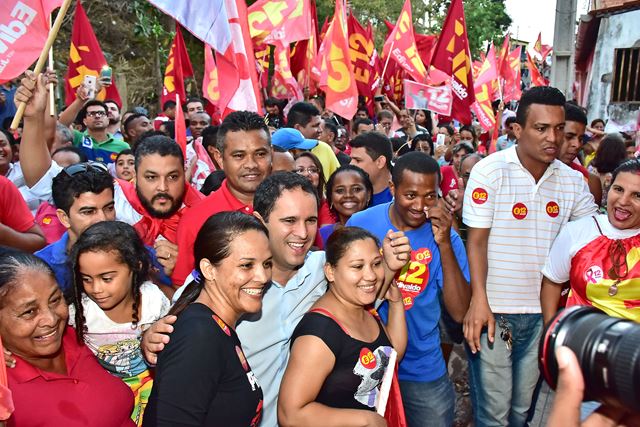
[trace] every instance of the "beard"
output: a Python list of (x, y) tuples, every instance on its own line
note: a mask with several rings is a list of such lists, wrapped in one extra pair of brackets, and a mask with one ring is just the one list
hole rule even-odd
[[(170, 217), (178, 211), (182, 205), (184, 194), (183, 194), (177, 199), (175, 199), (166, 193), (159, 193), (154, 195), (150, 200), (143, 196), (136, 185), (136, 193), (142, 205), (152, 218), (165, 219)], [(172, 203), (170, 208), (166, 211), (159, 211), (153, 207), (153, 203), (155, 199), (161, 197), (169, 199)]]

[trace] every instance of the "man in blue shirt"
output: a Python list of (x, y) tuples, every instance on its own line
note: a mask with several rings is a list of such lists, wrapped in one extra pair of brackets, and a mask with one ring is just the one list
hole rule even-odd
[(371, 206), (376, 206), (380, 204), (390, 202), (393, 197), (389, 188), (391, 173), (391, 161), (393, 157), (392, 145), (389, 139), (383, 134), (379, 132), (365, 132), (352, 139), (350, 143), (351, 149), (351, 164), (361, 168), (367, 172), (372, 183), (374, 192), (371, 202)]
[(80, 163), (66, 168), (53, 179), (52, 186), (52, 198), (57, 209), (56, 213), (59, 220), (67, 229), (59, 241), (50, 244), (34, 254), (49, 264), (54, 271), (58, 283), (66, 296), (70, 296), (73, 286), (73, 280), (71, 267), (68, 263), (68, 252), (82, 232), (87, 228), (95, 223), (107, 220), (111, 221), (115, 220), (114, 195), (113, 179), (107, 171), (105, 166), (85, 163)]
[[(407, 350), (398, 371), (402, 396), (409, 427), (426, 426), (451, 426), (454, 419), (455, 395), (441, 351), (438, 324), (441, 313), (438, 297), (441, 291), (446, 309), (454, 320), (461, 322), (469, 305), (470, 295), (468, 265), (464, 246), (458, 234), (451, 229), (452, 215), (438, 198), (439, 178), (439, 166), (433, 158), (421, 152), (410, 152), (398, 158), (393, 170), (391, 188), (394, 198), (392, 202), (379, 205), (353, 215), (346, 225), (365, 228), (382, 240), (388, 231), (403, 231), (408, 238), (412, 249), (410, 262), (396, 275), (396, 281), (402, 293), (407, 316), (408, 336)], [(383, 303), (378, 311), (386, 323), (388, 313), (387, 304)]]

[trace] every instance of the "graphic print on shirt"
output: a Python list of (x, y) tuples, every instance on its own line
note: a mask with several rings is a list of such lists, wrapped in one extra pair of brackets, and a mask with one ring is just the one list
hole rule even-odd
[(246, 358), (242, 350), (239, 346), (235, 346), (235, 350), (241, 364), (245, 372), (252, 389), (252, 391), (256, 391), (260, 387), (258, 383), (257, 379), (255, 375), (252, 371), (249, 366)]
[(415, 298), (426, 289), (430, 274), (429, 269), (429, 264), (432, 259), (431, 251), (427, 248), (421, 248), (411, 252), (411, 259), (396, 275), (395, 279), (398, 287), (402, 294), (405, 310), (409, 310), (413, 306)]
[(523, 203), (515, 203), (512, 209), (512, 213), (515, 219), (520, 220), (521, 220), (525, 219), (528, 213), (528, 209), (526, 205)]
[(484, 204), (488, 199), (488, 194), (486, 190), (482, 188), (478, 187), (479, 188), (474, 189), (472, 193), (472, 201), (477, 204)]
[(554, 218), (558, 217), (559, 213), (559, 207), (558, 203), (554, 201), (551, 201), (547, 203), (546, 208), (546, 213), (552, 218)]
[(96, 356), (101, 366), (113, 374), (122, 377), (130, 377), (146, 370), (147, 366), (140, 350), (140, 340), (136, 338), (127, 338), (111, 344), (106, 344), (102, 345), (97, 348)]
[(353, 373), (363, 378), (354, 395), (355, 400), (369, 407), (375, 407), (376, 399), (389, 361), (389, 357), (394, 348), (388, 346), (380, 346), (372, 351), (366, 347), (362, 348), (357, 362), (353, 370)]

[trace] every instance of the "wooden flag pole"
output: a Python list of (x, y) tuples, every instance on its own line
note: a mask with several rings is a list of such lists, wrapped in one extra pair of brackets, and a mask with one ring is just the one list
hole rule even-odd
[[(49, 113), (52, 118), (56, 115), (55, 108), (55, 97), (54, 84), (50, 82), (49, 87)], [(48, 61), (49, 69), (53, 71), (54, 67), (53, 46), (51, 46), (48, 53)], [(52, 16), (50, 14), (50, 31), (51, 29)]]
[(393, 39), (391, 44), (388, 55), (385, 62), (381, 76), (382, 80), (384, 77), (384, 75), (388, 66), (389, 61), (391, 57), (395, 42), (395, 39)]
[[(59, 11), (55, 21), (50, 31), (46, 42), (43, 48), (33, 71), (37, 78), (43, 69), (48, 57), (48, 53), (52, 46), (62, 25), (65, 16), (71, 4), (72, 0), (64, 0), (64, 1)], [(18, 127), (26, 108), (26, 103), (22, 102), (18, 106), (15, 116), (10, 126), (10, 130), (14, 130)]]

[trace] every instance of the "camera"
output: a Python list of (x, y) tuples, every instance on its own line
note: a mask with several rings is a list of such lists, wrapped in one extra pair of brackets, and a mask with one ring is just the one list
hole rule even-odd
[(628, 320), (611, 317), (594, 307), (573, 306), (558, 313), (550, 323), (540, 343), (539, 363), (543, 377), (553, 390), (557, 387), (558, 367), (554, 351), (561, 346), (569, 347), (576, 355), (581, 367), (585, 384), (584, 401), (595, 400), (636, 413), (640, 413), (640, 324)]

